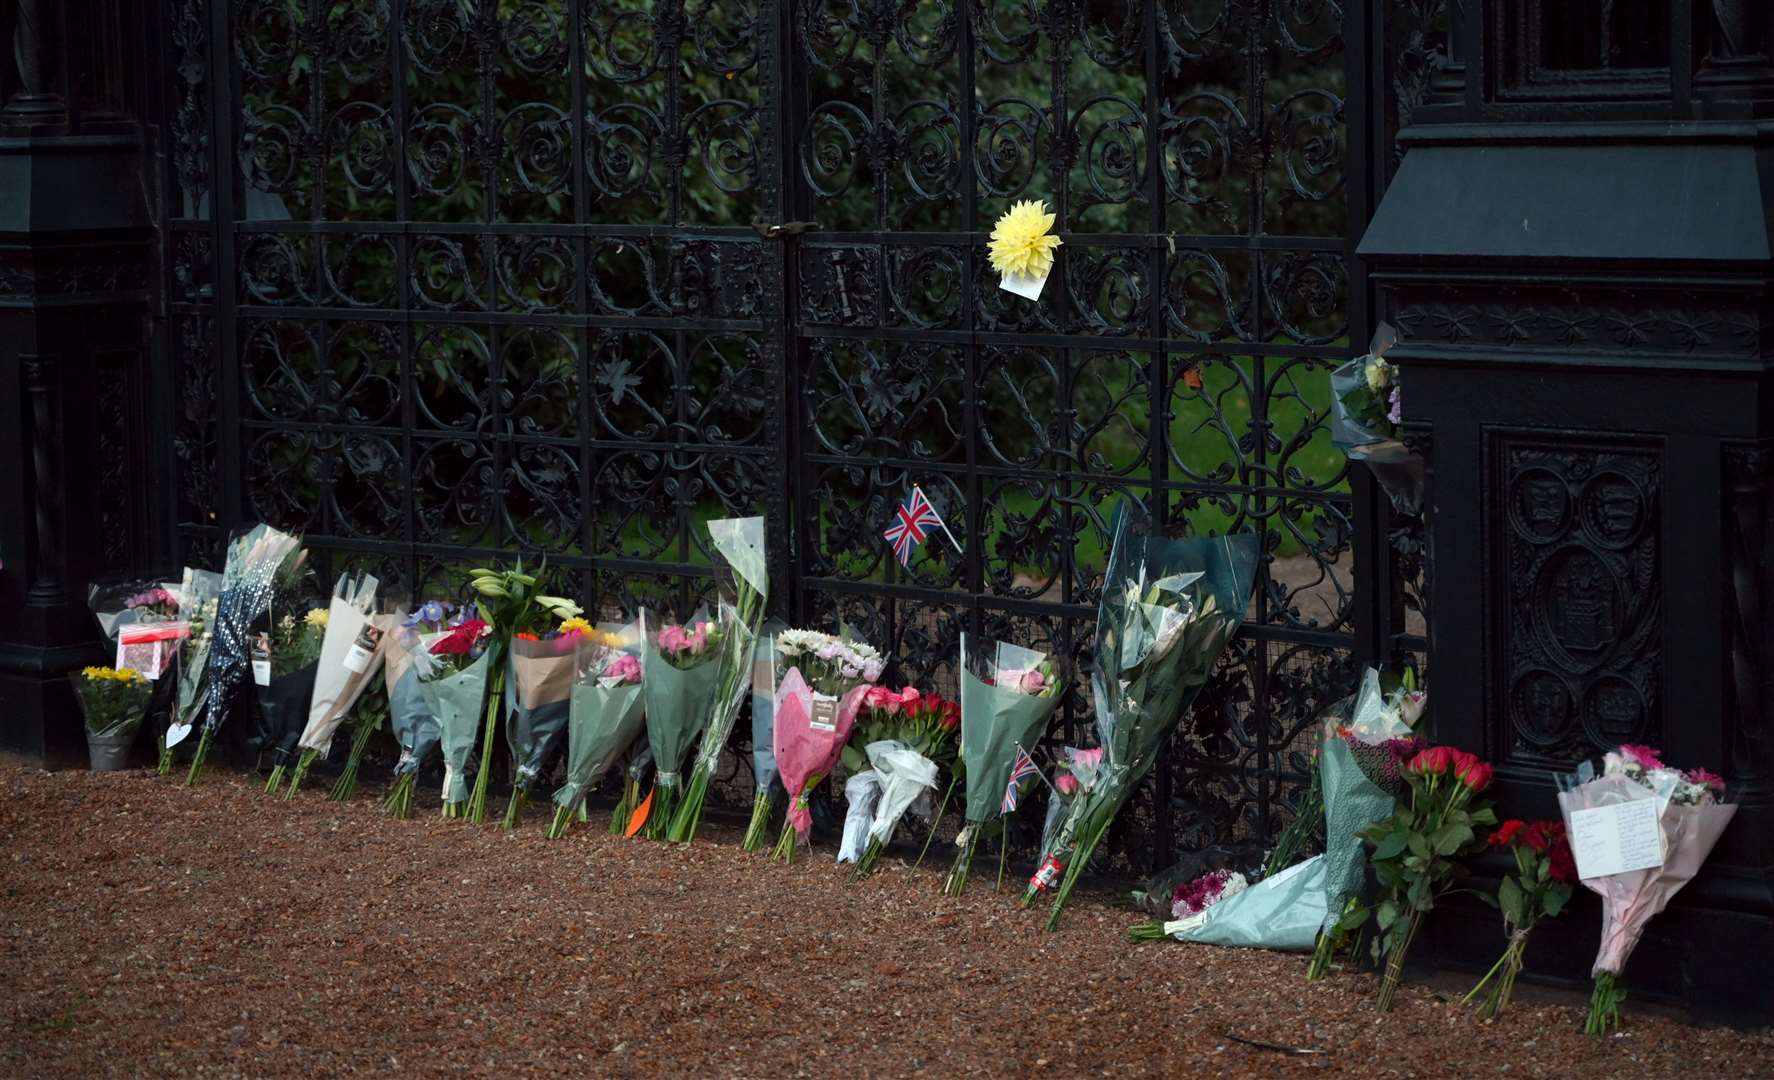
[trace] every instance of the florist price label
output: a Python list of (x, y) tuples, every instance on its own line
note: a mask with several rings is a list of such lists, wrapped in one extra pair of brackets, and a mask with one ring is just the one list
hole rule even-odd
[(838, 706), (840, 701), (835, 697), (814, 693), (809, 723), (809, 729), (833, 734), (837, 728)]
[(1585, 880), (1660, 866), (1664, 863), (1657, 799), (1646, 798), (1618, 804), (1575, 811), (1570, 816), (1569, 839), (1580, 877)]

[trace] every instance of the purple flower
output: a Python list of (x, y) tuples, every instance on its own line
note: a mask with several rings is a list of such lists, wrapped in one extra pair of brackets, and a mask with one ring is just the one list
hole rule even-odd
[(428, 602), (422, 606), (419, 612), (419, 617), (425, 621), (434, 624), (442, 622), (445, 616), (444, 608), (440, 602), (434, 600)]
[(1389, 396), (1390, 409), (1387, 415), (1388, 421), (1393, 424), (1399, 424), (1402, 420), (1401, 385), (1395, 384), (1392, 389)]

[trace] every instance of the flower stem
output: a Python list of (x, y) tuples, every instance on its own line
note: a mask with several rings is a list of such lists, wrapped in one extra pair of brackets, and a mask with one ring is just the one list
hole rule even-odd
[(939, 807), (938, 812), (932, 822), (929, 833), (917, 859), (913, 865), (914, 870), (920, 866), (941, 823), (951, 796), (959, 780), (959, 776), (952, 776)]
[(1008, 840), (1008, 824), (1007, 819), (1002, 819), (1002, 830), (1000, 834), (1000, 854), (998, 875), (994, 891), (1002, 893), (1007, 866)]
[(408, 772), (400, 775), (384, 801), (384, 807), (393, 818), (405, 820), (410, 817), (412, 796), (416, 780), (416, 772)]
[(280, 763), (274, 767), (270, 774), (264, 789), (264, 794), (275, 795), (281, 787), (285, 772), (285, 765)]
[(1129, 930), (1128, 937), (1131, 942), (1142, 942), (1162, 940), (1168, 936), (1164, 931), (1164, 923), (1159, 920), (1151, 920), (1136, 925)]
[(502, 827), (508, 831), (516, 829), (521, 822), (524, 810), (527, 803), (527, 790), (521, 785), (515, 785), (509, 800)]
[(768, 791), (760, 791), (755, 795), (752, 815), (742, 842), (742, 849), (748, 851), (757, 851), (762, 847), (766, 835), (771, 805), (771, 799)]
[(944, 879), (942, 889), (943, 895), (959, 897), (965, 893), (977, 842), (977, 828), (971, 825), (963, 827), (975, 829), (969, 833), (965, 844), (959, 846), (955, 860)]
[[(577, 808), (570, 804), (557, 807), (551, 824), (546, 834), (549, 839), (558, 839), (565, 836), (570, 827)], [(583, 805), (582, 800), (578, 806)]]
[(165, 736), (161, 735), (158, 740), (158, 755), (157, 774), (164, 776), (170, 773), (174, 758), (173, 749), (166, 745)]
[(195, 785), (205, 763), (211, 743), (211, 731), (206, 727), (202, 732), (184, 785), (190, 787)]
[(659, 785), (656, 780), (652, 796), (653, 802), (642, 833), (649, 839), (658, 840), (668, 839), (671, 821), (678, 801), (676, 797), (677, 785)]
[(852, 872), (851, 879), (856, 881), (870, 876), (874, 870), (878, 861), (882, 847), (881, 840), (872, 837)]
[(503, 650), (498, 643), (493, 648), (494, 655), (490, 660), (491, 671), (488, 683), (488, 701), (485, 719), (483, 743), (476, 780), (466, 807), (465, 815), (470, 824), (481, 824), (484, 819), (490, 779), (490, 770), (499, 720), (499, 710), (502, 703), (505, 672)]
[(289, 801), (294, 799), (313, 762), (318, 756), (318, 752), (311, 749), (304, 749), (300, 756), (287, 784), (284, 798)]
[(354, 734), (352, 746), (343, 771), (329, 797), (335, 801), (348, 801), (355, 792), (360, 764), (369, 740), (376, 726), (366, 722), (359, 724)]
[(1605, 1034), (1610, 1025), (1617, 1031), (1620, 1025), (1619, 1005), (1625, 998), (1625, 992), (1619, 988), (1617, 973), (1604, 971), (1595, 977), (1593, 989), (1584, 1029), (1586, 1034), (1598, 1036)]
[(698, 829), (710, 780), (710, 770), (699, 763), (692, 773), (686, 793), (671, 823), (668, 838), (671, 842), (687, 843), (693, 840)]
[(1050, 932), (1057, 930), (1064, 907), (1088, 863), (1093, 852), (1107, 828), (1107, 822), (1099, 826), (1088, 826), (1084, 839), (1078, 846), (1057, 891), (1045, 928)]
[(1424, 915), (1421, 910), (1412, 910), (1405, 935), (1388, 951), (1386, 966), (1376, 1001), (1376, 1008), (1382, 1012), (1390, 1011), (1399, 985), (1406, 956), (1412, 943), (1420, 928)]
[(1315, 981), (1323, 978), (1327, 972), (1335, 951), (1336, 935), (1333, 929), (1321, 928), (1317, 936), (1312, 957), (1308, 965), (1306, 975), (1307, 981)]
[(791, 823), (785, 819), (782, 831), (777, 844), (772, 854), (772, 858), (787, 865), (793, 865), (795, 860), (798, 837)]

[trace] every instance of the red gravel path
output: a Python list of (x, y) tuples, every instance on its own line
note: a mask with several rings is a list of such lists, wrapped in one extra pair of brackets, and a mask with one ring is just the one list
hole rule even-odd
[[(1254, 1075), (1766, 1076), (1774, 1067), (1774, 1035), (1691, 1029), (1666, 1019), (1634, 1015), (1625, 1034), (1602, 1042), (1581, 1037), (1575, 1008), (1520, 1005), (1501, 1022), (1485, 1025), (1421, 988), (1406, 988), (1389, 1018), (1371, 1011), (1372, 976), (1337, 976), (1307, 985), (1301, 957), (1123, 940), (1132, 916), (1092, 900), (1077, 904), (1057, 936), (986, 887), (956, 901), (936, 895), (940, 871), (892, 866), (860, 885), (823, 857), (787, 869), (738, 849), (730, 832), (689, 849), (612, 838), (599, 826), (547, 842), (539, 808), (518, 835), (432, 819), (387, 821), (367, 796), (343, 807), (306, 794), (293, 805), (267, 799), (241, 778), (216, 774), (193, 792), (146, 774), (48, 773), (0, 763), (0, 1072), (10, 1076), (445, 1074), (800, 1076)], [(1298, 1058), (1236, 1042), (1229, 1035), (1325, 1052)]]

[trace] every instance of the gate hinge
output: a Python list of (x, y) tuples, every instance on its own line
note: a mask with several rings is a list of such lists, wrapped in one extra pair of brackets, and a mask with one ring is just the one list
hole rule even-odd
[(786, 236), (792, 236), (815, 230), (819, 227), (816, 221), (794, 221), (777, 224), (771, 224), (755, 219), (751, 226), (765, 239), (776, 239)]

